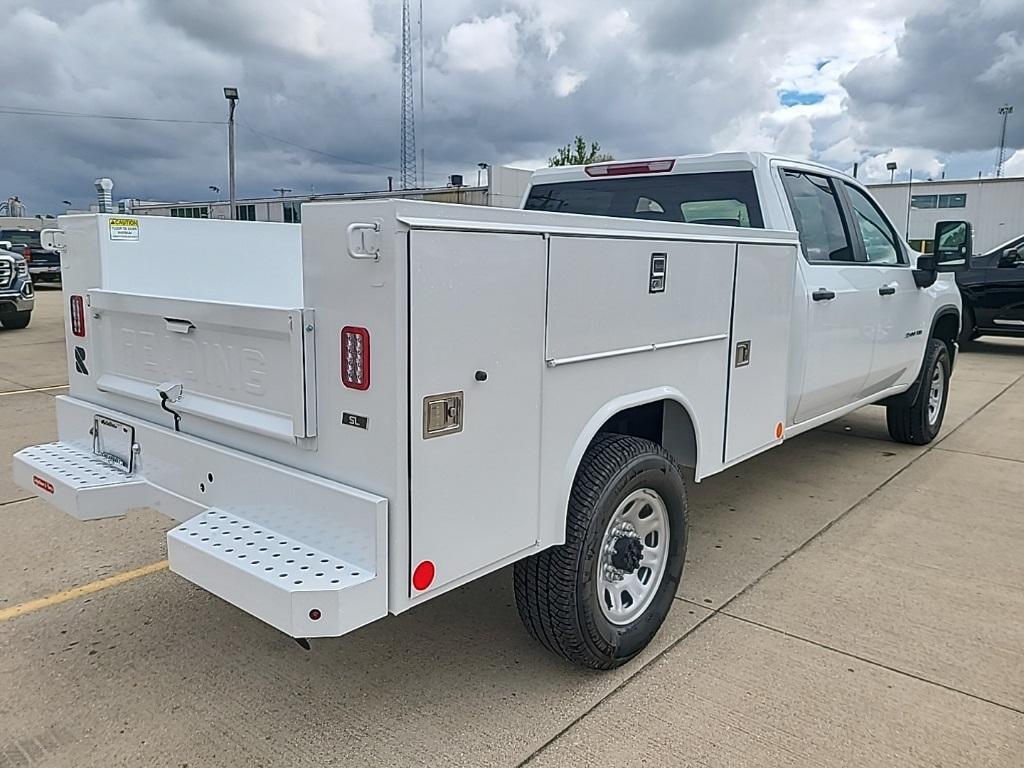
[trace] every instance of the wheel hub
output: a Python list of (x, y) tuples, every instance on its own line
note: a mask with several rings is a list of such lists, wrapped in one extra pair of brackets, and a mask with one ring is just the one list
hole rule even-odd
[(625, 574), (633, 573), (639, 566), (643, 556), (643, 541), (634, 533), (623, 533), (615, 538), (611, 545), (612, 552), (609, 561), (613, 568)]

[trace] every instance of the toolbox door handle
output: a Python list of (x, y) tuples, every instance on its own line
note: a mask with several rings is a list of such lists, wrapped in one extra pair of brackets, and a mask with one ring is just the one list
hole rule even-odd
[(165, 326), (167, 331), (183, 334), (187, 334), (196, 327), (192, 322), (186, 319), (182, 319), (165, 317)]

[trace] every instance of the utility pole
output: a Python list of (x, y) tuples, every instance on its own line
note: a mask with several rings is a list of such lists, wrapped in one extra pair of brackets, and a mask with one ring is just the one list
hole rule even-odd
[(1005, 147), (1008, 117), (1013, 111), (1013, 105), (1005, 104), (998, 108), (998, 112), (1002, 117), (1002, 122), (1001, 135), (995, 175), (998, 178), (1002, 176), (1005, 159)]
[(415, 188), (417, 184), (417, 163), (415, 134), (413, 73), (412, 72), (413, 58), (411, 46), (410, 0), (403, 0), (402, 13), (402, 34), (401, 89), (402, 100), (401, 123), (400, 183), (403, 189)]
[(236, 195), (235, 172), (235, 132), (234, 113), (239, 96), (237, 87), (226, 87), (223, 89), (225, 98), (229, 101), (228, 139), (229, 143), (229, 220), (236, 220)]
[(273, 191), (278, 192), (282, 198), (288, 193), (294, 191), (290, 188), (278, 187), (280, 188), (273, 188)]

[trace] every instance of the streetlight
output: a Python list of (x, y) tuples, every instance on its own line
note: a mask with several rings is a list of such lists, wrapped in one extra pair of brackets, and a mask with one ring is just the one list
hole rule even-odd
[(235, 174), (235, 134), (234, 113), (239, 96), (237, 87), (224, 87), (223, 92), (225, 97), (229, 102), (228, 138), (229, 144), (229, 218), (233, 221), (236, 217), (236, 197)]
[(72, 206), (72, 202), (68, 200), (61, 200), (62, 204), (63, 204), (69, 208)]
[(211, 191), (216, 195), (219, 195), (220, 189), (218, 186), (213, 185), (209, 185), (208, 188)]
[(886, 169), (890, 171), (890, 184), (894, 183), (894, 175), (897, 168), (897, 163), (891, 161), (886, 164)]

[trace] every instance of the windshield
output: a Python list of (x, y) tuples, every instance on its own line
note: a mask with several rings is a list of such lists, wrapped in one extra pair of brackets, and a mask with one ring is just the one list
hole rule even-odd
[(760, 228), (764, 227), (753, 175), (750, 171), (723, 172), (637, 176), (534, 185), (531, 189), (525, 205), (526, 209), (664, 221)]
[(30, 231), (12, 230), (0, 230), (0, 241), (8, 241), (16, 245), (28, 245), (30, 246), (39, 244), (39, 233)]

